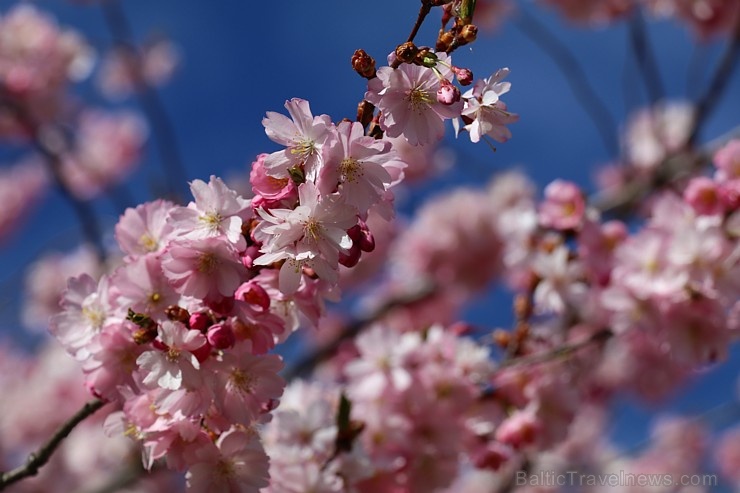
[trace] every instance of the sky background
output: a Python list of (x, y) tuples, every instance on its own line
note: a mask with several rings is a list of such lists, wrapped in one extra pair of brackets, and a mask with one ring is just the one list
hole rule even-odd
[[(283, 112), (284, 101), (296, 96), (309, 100), (314, 114), (327, 113), (335, 122), (346, 116), (352, 119), (367, 84), (351, 70), (349, 59), (356, 48), (363, 48), (382, 65), (387, 53), (407, 37), (418, 10), (418, 0), (359, 0), (269, 1), (127, 0), (122, 4), (140, 42), (156, 32), (165, 34), (176, 42), (182, 53), (182, 64), (172, 82), (159, 92), (173, 122), (189, 180), (216, 175), (226, 177), (246, 174), (254, 155), (278, 149), (265, 135), (261, 122), (266, 111)], [(594, 170), (612, 159), (592, 123), (575, 98), (558, 67), (513, 22), (507, 21), (499, 30), (483, 33), (477, 42), (454, 53), (455, 64), (471, 68), (478, 78), (488, 76), (500, 67), (510, 67), (511, 92), (504, 97), (511, 111), (521, 114), (521, 121), (511, 126), (513, 140), (497, 146), (495, 154), (485, 143), (471, 144), (465, 135), (456, 141), (451, 131), (445, 145), (457, 155), (457, 166), (398, 204), (407, 214), (429, 197), (460, 184), (480, 185), (492, 174), (514, 166), (525, 171), (541, 188), (554, 178), (566, 178), (591, 189)], [(549, 9), (536, 8), (529, 1), (520, 3), (570, 47), (617, 122), (624, 122), (627, 113), (647, 101), (632, 62), (627, 61), (628, 45), (626, 23), (595, 30), (575, 28)], [(42, 252), (75, 246), (80, 234), (69, 206), (55, 193), (50, 193), (12, 238), (0, 243), (1, 329), (8, 336), (29, 342), (17, 329), (16, 309), (25, 266)], [(721, 39), (706, 44), (694, 55), (694, 36), (683, 26), (671, 21), (651, 22), (649, 32), (669, 99), (679, 99), (702, 92), (703, 86), (691, 81), (706, 81), (722, 49)], [(735, 347), (734, 362), (713, 371), (664, 408), (695, 415), (735, 397), (740, 354)], [(61, 23), (81, 30), (101, 53), (112, 40), (97, 5), (47, 0), (35, 3), (42, 9), (54, 12)], [(653, 410), (627, 401), (619, 403), (613, 433), (618, 442), (631, 447), (645, 436)], [(736, 125), (740, 98), (740, 74), (735, 74), (721, 103), (704, 128), (702, 139), (718, 136)], [(493, 291), (470, 306), (466, 318), (490, 326), (507, 322), (511, 307)], [(126, 188), (137, 204), (152, 198), (147, 192), (151, 178), (172, 179), (162, 175), (155, 148), (150, 144), (142, 166)], [(95, 201), (95, 209), (111, 227), (120, 213), (105, 198)], [(432, 44), (438, 28), (438, 17), (433, 14), (417, 38), (418, 44)], [(85, 100), (108, 105), (87, 81), (76, 90)], [(700, 70), (688, 77), (691, 56)], [(16, 2), (0, 0), (0, 14)]]

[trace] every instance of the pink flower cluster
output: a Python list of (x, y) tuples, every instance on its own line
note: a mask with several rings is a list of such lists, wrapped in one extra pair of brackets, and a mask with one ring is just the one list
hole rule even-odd
[(172, 469), (188, 470), (188, 480), (193, 491), (205, 491), (204, 482), (223, 486), (235, 482), (257, 489), (266, 485), (267, 458), (252, 428), (265, 417), (282, 393), (283, 381), (277, 373), (283, 366), (279, 356), (266, 354), (287, 331), (284, 308), (267, 290), (277, 291), (275, 276), (256, 276), (244, 266), (247, 244), (241, 228), (254, 215), (248, 202), (226, 187), (221, 180), (213, 177), (209, 183), (197, 180), (190, 185), (195, 199), (187, 208), (158, 200), (126, 211), (116, 228), (117, 239), (126, 256), (123, 265), (97, 282), (86, 275), (71, 279), (59, 314), (52, 320), (52, 332), (70, 353), (83, 364), (89, 390), (122, 408), (107, 419), (109, 433), (121, 432), (143, 444), (147, 468), (164, 456)]
[[(58, 111), (62, 102), (61, 97), (69, 81), (78, 80), (88, 75), (92, 67), (93, 51), (75, 31), (60, 29), (52, 19), (29, 4), (21, 4), (10, 10), (4, 17), (0, 18), (0, 92), (22, 105), (38, 120), (47, 121)], [(7, 121), (0, 115), (0, 134), (19, 133), (12, 118)]]
[(346, 393), (351, 403), (350, 422), (361, 423), (361, 432), (343, 448), (337, 448), (341, 438), (337, 423), (338, 389), (319, 384), (293, 383), (287, 390), (273, 421), (267, 425), (268, 449), (272, 458), (270, 492), (307, 491), (341, 492), (414, 491), (435, 491), (451, 482), (457, 473), (460, 455), (478, 449), (479, 434), (493, 416), (483, 400), (483, 386), (494, 370), (487, 349), (438, 326), (433, 327), (426, 333), (400, 333), (379, 325), (362, 334), (356, 341), (359, 355), (345, 366), (337, 377), (346, 382)]
[[(70, 416), (76, 412), (90, 397), (85, 389), (79, 363), (70, 358), (56, 341), (47, 340), (33, 357), (27, 355), (19, 348), (0, 343), (0, 390), (3, 396), (0, 406), (3, 418), (0, 428), (0, 467), (6, 472), (16, 465), (20, 457), (24, 457), (40, 446)], [(102, 425), (110, 405), (75, 428), (61, 444), (59, 449), (37, 475), (14, 485), (8, 490), (17, 493), (64, 493), (102, 489), (109, 484), (112, 475), (119, 474), (122, 467), (137, 468), (136, 446), (123, 436), (111, 438), (105, 436)], [(159, 491), (172, 491), (176, 486), (173, 475), (158, 473), (142, 479), (133, 491), (144, 493), (155, 493)]]
[[(378, 68), (377, 77), (369, 81), (365, 99), (375, 105), (380, 112), (379, 125), (389, 137), (402, 137), (413, 145), (423, 145), (438, 142), (444, 134), (444, 121), (452, 118), (458, 130), (457, 118), (462, 118), (464, 124), (462, 128), (468, 131), (472, 142), (478, 142), (483, 135), (489, 135), (495, 140), (503, 142), (512, 136), (506, 125), (518, 121), (518, 116), (509, 112), (499, 97), (509, 91), (511, 84), (502, 81), (508, 73), (508, 69), (501, 69), (487, 79), (476, 81), (472, 89), (461, 95), (459, 89), (451, 82), (455, 76), (463, 86), (472, 83), (472, 74), (469, 70), (452, 66), (450, 57), (444, 53), (429, 53), (427, 65), (401, 64), (397, 69), (389, 66)], [(394, 59), (392, 54), (389, 58), (389, 64)]]
[(146, 124), (139, 115), (131, 112), (111, 113), (98, 110), (88, 110), (79, 117), (74, 145), (63, 156), (60, 170), (67, 186), (75, 196), (83, 200), (87, 200), (97, 196), (110, 187), (123, 181), (139, 163), (139, 159), (147, 136)]
[(0, 194), (3, 198), (3, 206), (0, 210), (0, 240), (7, 238), (20, 226), (44, 195), (49, 185), (49, 178), (42, 163), (36, 159), (30, 158), (22, 161), (0, 171)]

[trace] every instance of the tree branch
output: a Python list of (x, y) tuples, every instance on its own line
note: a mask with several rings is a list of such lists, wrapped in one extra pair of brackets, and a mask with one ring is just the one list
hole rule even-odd
[(609, 329), (603, 329), (596, 332), (586, 339), (577, 343), (566, 344), (545, 352), (539, 353), (507, 359), (500, 363), (497, 369), (504, 369), (514, 367), (525, 366), (548, 362), (554, 360), (568, 357), (581, 349), (597, 343), (604, 342), (613, 337), (614, 333)]
[(36, 475), (41, 467), (47, 463), (56, 449), (78, 424), (102, 408), (105, 403), (99, 399), (93, 399), (85, 404), (80, 410), (67, 421), (63, 423), (50, 439), (35, 452), (30, 454), (25, 464), (5, 473), (0, 474), (0, 491), (12, 484), (25, 478)]
[(658, 172), (650, 179), (637, 179), (626, 184), (616, 193), (602, 192), (592, 195), (589, 199), (589, 203), (601, 212), (611, 214), (618, 217), (624, 217), (632, 212), (650, 191), (660, 184), (667, 184), (695, 173), (711, 163), (712, 155), (729, 141), (736, 138), (740, 138), (740, 125), (719, 137), (711, 141), (694, 152), (683, 152), (668, 157), (658, 168)]
[[(157, 91), (147, 83), (141, 71), (141, 55), (134, 43), (133, 32), (123, 9), (117, 0), (102, 0), (100, 4), (107, 26), (116, 44), (130, 56), (133, 62), (128, 65), (131, 78), (133, 79), (135, 91), (139, 104), (150, 123), (155, 133), (155, 140), (163, 167), (167, 175), (165, 181), (172, 199), (182, 199), (185, 195), (182, 189), (187, 179), (187, 174), (179, 150), (174, 126), (162, 101)], [(177, 183), (184, 184), (178, 187)]]
[(658, 68), (657, 60), (650, 45), (645, 28), (644, 18), (640, 9), (636, 8), (630, 20), (629, 25), (630, 43), (642, 76), (651, 105), (654, 105), (662, 99), (665, 92), (663, 86)]
[(728, 41), (727, 45), (710, 82), (705, 92), (699, 99), (696, 105), (696, 110), (693, 129), (688, 140), (690, 146), (694, 144), (698, 138), (701, 128), (719, 101), (730, 79), (740, 57), (740, 16), (737, 16), (736, 23)]
[(520, 16), (517, 22), (519, 29), (526, 35), (556, 63), (569, 85), (577, 101), (589, 116), (599, 133), (606, 149), (611, 154), (616, 156), (620, 153), (615, 134), (617, 127), (608, 109), (591, 86), (582, 67), (567, 46), (558, 39), (558, 37), (524, 8), (519, 9)]

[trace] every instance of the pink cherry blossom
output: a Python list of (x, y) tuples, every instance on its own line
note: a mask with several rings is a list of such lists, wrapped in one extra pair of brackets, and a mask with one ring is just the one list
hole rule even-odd
[(342, 122), (337, 127), (338, 141), (326, 151), (326, 162), (319, 176), (318, 187), (322, 195), (329, 195), (339, 187), (339, 193), (345, 199), (345, 203), (355, 207), (359, 215), (365, 215), (370, 208), (382, 199), (385, 192), (394, 180), (388, 169), (392, 169), (394, 176), (401, 173), (406, 164), (399, 161), (389, 142), (365, 136), (363, 126), (359, 123)]
[(237, 429), (233, 429), (222, 434), (214, 444), (209, 444), (196, 450), (194, 463), (189, 467), (186, 477), (188, 492), (199, 493), (258, 493), (260, 489), (268, 485), (268, 467), (269, 461), (261, 444), (253, 434)]
[(403, 136), (410, 144), (414, 145), (435, 143), (441, 139), (444, 133), (444, 120), (459, 116), (462, 108), (462, 101), (447, 105), (438, 102), (436, 95), (440, 85), (440, 78), (450, 80), (452, 76), (448, 67), (451, 61), (446, 54), (437, 53), (439, 61), (434, 69), (416, 65), (404, 64), (397, 68), (385, 67), (378, 69), (376, 78), (369, 81), (365, 98), (376, 106), (381, 112), (380, 125), (389, 137)]
[[(508, 111), (506, 106), (499, 97), (508, 92), (511, 86), (510, 82), (501, 82), (510, 73), (507, 68), (499, 70), (489, 78), (477, 81), (474, 86), (463, 95), (465, 106), (461, 113), (463, 121), (467, 124), (462, 128), (468, 131), (472, 142), (477, 143), (485, 134), (499, 142), (505, 142), (512, 136), (506, 125), (518, 121), (519, 116)], [(456, 130), (459, 125), (455, 119), (454, 123)]]
[(169, 279), (176, 291), (188, 296), (217, 301), (224, 297), (233, 296), (234, 291), (242, 281), (242, 265), (233, 246), (216, 238), (205, 238), (197, 240), (184, 240), (172, 243), (162, 257), (162, 268), (165, 276)]
[(185, 238), (195, 240), (223, 236), (239, 250), (246, 248), (246, 241), (242, 234), (242, 227), (243, 221), (249, 218), (251, 213), (250, 201), (243, 198), (235, 191), (228, 188), (224, 182), (219, 178), (211, 176), (209, 183), (199, 180), (192, 181), (190, 187), (195, 200), (186, 207), (179, 207), (170, 211), (169, 221), (178, 234)]
[(316, 116), (312, 115), (308, 101), (296, 98), (286, 101), (285, 106), (291, 117), (290, 119), (280, 113), (268, 112), (262, 123), (269, 138), (278, 144), (285, 145), (287, 149), (272, 153), (264, 159), (264, 167), (268, 175), (280, 179), (288, 177), (288, 169), (297, 166), (302, 166), (306, 177), (310, 180), (315, 181), (323, 161), (322, 148), (332, 136), (332, 126), (331, 121), (327, 115)]
[(539, 221), (542, 226), (562, 230), (577, 229), (583, 220), (585, 213), (585, 201), (582, 193), (578, 186), (573, 183), (562, 180), (555, 180), (546, 187), (544, 192), (545, 198), (539, 209)]
[(183, 325), (177, 322), (163, 321), (158, 330), (158, 338), (164, 346), (163, 350), (156, 349), (142, 353), (136, 361), (140, 368), (145, 371), (144, 384), (150, 386), (155, 384), (164, 389), (177, 390), (184, 386), (191, 389), (200, 383), (200, 376), (198, 370), (201, 366), (192, 352), (198, 349), (206, 343), (205, 337), (198, 331), (189, 330)]
[(163, 251), (168, 241), (174, 237), (172, 226), (166, 221), (170, 211), (174, 209), (175, 203), (163, 200), (156, 200), (138, 206), (134, 208), (128, 208), (121, 217), (115, 229), (116, 240), (123, 251), (130, 256), (137, 256), (152, 253), (158, 254)]

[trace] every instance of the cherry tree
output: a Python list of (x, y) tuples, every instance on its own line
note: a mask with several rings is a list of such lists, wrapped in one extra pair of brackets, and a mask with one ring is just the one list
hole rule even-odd
[[(732, 358), (740, 325), (740, 137), (735, 127), (707, 136), (707, 121), (727, 96), (740, 55), (740, 3), (734, 0), (421, 0), (416, 17), (406, 20), (411, 34), (381, 32), (395, 48), (387, 55), (349, 46), (350, 69), (364, 82), (350, 113), (334, 119), (309, 100), (288, 95), (283, 108), (264, 108), (262, 150), (236, 180), (210, 173), (189, 177), (160, 88), (174, 78), (183, 53), (167, 38), (137, 43), (122, 3), (101, 0), (72, 9), (100, 9), (115, 44), (96, 54), (94, 39), (29, 2), (7, 7), (0, 16), (0, 138), (15, 162), (0, 170), (0, 189), (7, 205), (0, 214), (0, 235), (10, 238), (50, 188), (66, 201), (82, 231), (76, 250), (42, 256), (26, 269), (20, 318), (36, 335), (35, 352), (26, 355), (15, 341), (1, 344), (0, 491), (89, 491), (489, 493), (515, 491), (711, 491), (719, 486), (740, 491), (739, 405), (736, 387), (726, 389), (725, 404), (697, 416), (658, 415), (651, 435), (631, 450), (622, 450), (609, 431), (624, 397), (660, 403)], [(489, 66), (482, 77), (459, 60), (476, 40), (507, 24), (515, 25), (558, 66), (611, 158), (590, 191), (566, 174), (541, 187), (522, 172), (497, 161), (499, 173), (477, 186), (444, 187), (406, 218), (398, 218), (398, 204), (420, 184), (435, 177), (445, 138), (491, 148), (506, 147), (529, 117), (509, 102), (519, 83), (492, 53), (472, 52)], [(647, 104), (625, 116), (619, 127), (574, 52), (542, 21), (541, 8), (586, 32), (605, 26), (623, 26)], [(670, 100), (647, 27), (666, 18), (700, 44), (721, 43), (720, 54), (693, 98)], [(145, 158), (147, 138), (157, 142), (157, 161), (166, 179), (141, 204), (132, 203), (125, 185)], [(496, 284), (509, 290), (510, 307), (497, 305), (484, 325), (468, 321), (464, 308)], [(110, 200), (117, 220), (106, 223), (95, 204)], [(93, 77), (96, 97), (81, 98), (74, 89)], [(111, 110), (105, 100), (135, 99), (125, 110)], [(512, 312), (508, 326), (495, 321), (495, 310)]]

